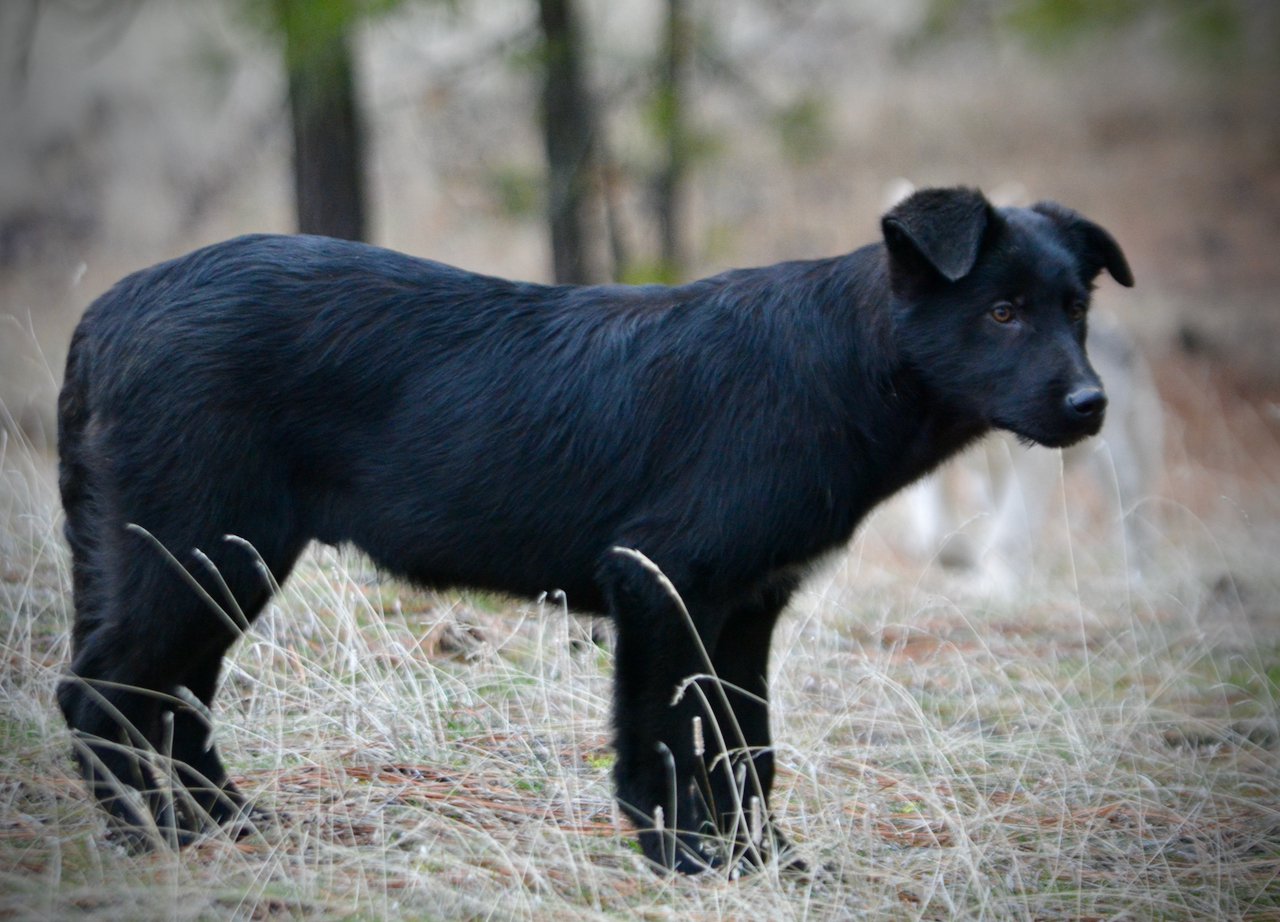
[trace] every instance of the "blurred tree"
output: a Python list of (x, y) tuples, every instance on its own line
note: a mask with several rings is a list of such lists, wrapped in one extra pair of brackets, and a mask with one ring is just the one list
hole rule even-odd
[(31, 54), (40, 13), (39, 0), (12, 0), (0, 12), (0, 60), (7, 60), (7, 79), (5, 83), (5, 90), (16, 89), (21, 91), (25, 86), (29, 73)]
[[(697, 169), (725, 151), (727, 132), (695, 113), (694, 77), (727, 92), (739, 106), (742, 121), (765, 125), (774, 133), (789, 164), (806, 167), (830, 149), (831, 135), (828, 123), (828, 105), (822, 93), (809, 85), (797, 94), (770, 84), (755, 65), (759, 54), (728, 48), (713, 5), (695, 0), (666, 0), (661, 36), (648, 82), (647, 125), (658, 148), (655, 167), (649, 168), (648, 180), (653, 190), (653, 213), (659, 245), (657, 257), (651, 262), (641, 261), (625, 266), (626, 281), (677, 283), (685, 278), (698, 249), (690, 242), (687, 204), (691, 180)], [(757, 0), (756, 6), (784, 31), (809, 18), (811, 6), (786, 0)], [(778, 32), (755, 49), (764, 54)]]
[(282, 34), (294, 147), (295, 205), (299, 232), (358, 240), (366, 237), (366, 212), (363, 135), (349, 35), (359, 16), (369, 13), (372, 5), (352, 0), (269, 0), (274, 25)]
[(562, 283), (588, 283), (600, 281), (594, 245), (588, 230), (594, 200), (593, 189), (597, 168), (594, 134), (594, 108), (584, 80), (581, 30), (574, 0), (539, 0), (539, 21), (542, 37), (542, 60), (544, 67), (541, 114), (548, 169), (548, 210), (555, 281)]
[(656, 126), (664, 145), (664, 160), (656, 179), (656, 212), (660, 238), (660, 273), (666, 281), (677, 281), (684, 275), (687, 264), (687, 253), (683, 236), (683, 209), (686, 193), (685, 189), (691, 151), (686, 121), (686, 103), (690, 78), (694, 37), (688, 9), (688, 0), (668, 0), (656, 96)]

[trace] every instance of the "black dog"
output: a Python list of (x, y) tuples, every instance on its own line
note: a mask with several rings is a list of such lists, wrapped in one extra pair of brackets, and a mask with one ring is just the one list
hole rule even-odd
[[(884, 241), (844, 256), (727, 273), (680, 287), (547, 287), (486, 277), (364, 245), (313, 237), (249, 236), (216, 245), (130, 276), (91, 306), (73, 337), (60, 402), (61, 489), (74, 565), (74, 663), (58, 694), (88, 786), (125, 828), (148, 828), (138, 791), (162, 834), (183, 842), (207, 823), (234, 820), (245, 806), (209, 741), (207, 717), (224, 653), (267, 601), (270, 574), (283, 581), (309, 540), (355, 543), (382, 566), (428, 586), (471, 586), (528, 596), (559, 587), (577, 610), (609, 613), (616, 625), (616, 794), (652, 862), (687, 872), (781, 849), (767, 813), (773, 770), (766, 697), (767, 657), (774, 623), (811, 561), (845, 541), (872, 507), (994, 426), (1047, 446), (1064, 446), (1099, 431), (1107, 399), (1083, 351), (1090, 287), (1102, 268), (1127, 287), (1133, 280), (1121, 250), (1105, 230), (1057, 204), (997, 211), (975, 190), (920, 191), (883, 217)], [(178, 797), (161, 794), (154, 765), (170, 765)], [(641, 558), (616, 549), (638, 548), (668, 576), (678, 599)], [(695, 746), (693, 724), (701, 724), (705, 751)]]

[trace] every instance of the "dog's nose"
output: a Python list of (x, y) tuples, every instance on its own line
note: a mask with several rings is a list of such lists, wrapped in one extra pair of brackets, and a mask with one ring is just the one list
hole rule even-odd
[(1101, 416), (1105, 410), (1108, 402), (1105, 392), (1101, 388), (1094, 386), (1087, 386), (1076, 389), (1066, 396), (1066, 403), (1071, 410), (1081, 417), (1089, 419)]

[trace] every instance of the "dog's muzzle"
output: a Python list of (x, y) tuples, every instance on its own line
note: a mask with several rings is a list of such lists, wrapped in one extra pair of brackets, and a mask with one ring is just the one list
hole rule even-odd
[(1085, 386), (1077, 389), (1068, 394), (1065, 400), (1068, 409), (1077, 417), (1082, 420), (1096, 420), (1100, 423), (1105, 414), (1108, 401), (1106, 394), (1100, 387), (1092, 386)]

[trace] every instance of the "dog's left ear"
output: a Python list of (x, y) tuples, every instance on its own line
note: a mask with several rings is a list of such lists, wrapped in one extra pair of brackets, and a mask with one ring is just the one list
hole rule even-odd
[(1072, 250), (1079, 256), (1089, 273), (1090, 283), (1104, 268), (1120, 284), (1126, 287), (1133, 287), (1134, 279), (1124, 254), (1117, 242), (1109, 232), (1070, 209), (1053, 202), (1041, 202), (1032, 206), (1032, 210), (1047, 217), (1055, 223), (1063, 234)]
[(886, 245), (897, 267), (912, 272), (930, 269), (949, 281), (955, 282), (969, 273), (976, 262), (988, 224), (996, 219), (990, 204), (979, 191), (966, 188), (924, 189), (913, 194), (884, 215), (881, 223)]

